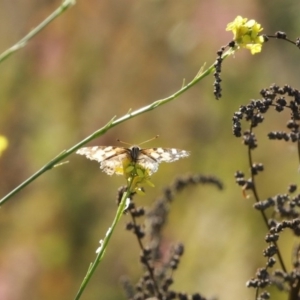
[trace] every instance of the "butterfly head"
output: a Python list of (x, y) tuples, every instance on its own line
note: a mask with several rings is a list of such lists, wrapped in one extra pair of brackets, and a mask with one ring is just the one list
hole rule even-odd
[(139, 146), (133, 145), (135, 146), (133, 146), (129, 148), (130, 152), (130, 156), (133, 162), (136, 163), (138, 159), (141, 149)]

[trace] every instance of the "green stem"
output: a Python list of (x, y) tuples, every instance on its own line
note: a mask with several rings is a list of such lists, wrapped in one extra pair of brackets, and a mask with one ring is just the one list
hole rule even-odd
[[(144, 113), (148, 112), (169, 102), (173, 100), (178, 97), (197, 83), (205, 77), (214, 71), (214, 65), (211, 65), (207, 70), (198, 73), (192, 81), (170, 96), (153, 102), (152, 104), (148, 105), (129, 113), (115, 120), (115, 117), (111, 120), (103, 127), (96, 131), (92, 134), (77, 144), (67, 150), (64, 151), (48, 163), (38, 171), (5, 196), (0, 200), (0, 206), (26, 186), (44, 173), (52, 168), (71, 154), (83, 146), (87, 143), (102, 135), (112, 128), (128, 120)], [(228, 50), (223, 56), (223, 60), (231, 53)]]
[(105, 237), (102, 242), (95, 260), (89, 267), (86, 275), (83, 281), (82, 282), (80, 287), (75, 298), (75, 300), (79, 299), (97, 267), (104, 256), (107, 247), (111, 237), (117, 225), (121, 218), (125, 208), (127, 198), (129, 198), (131, 192), (130, 192), (132, 187), (131, 187), (133, 180), (131, 180), (130, 183), (127, 188), (126, 192), (123, 193), (121, 201), (118, 207), (118, 209), (112, 224), (110, 228), (108, 229)]
[(65, 0), (61, 5), (60, 7), (59, 7), (50, 15), (36, 27), (33, 29), (24, 37), (18, 42), (14, 45), (5, 51), (1, 54), (0, 55), (0, 63), (4, 61), (6, 59), (11, 55), (25, 46), (31, 38), (32, 38), (48, 25), (52, 21), (59, 16), (70, 7), (75, 4), (76, 0)]

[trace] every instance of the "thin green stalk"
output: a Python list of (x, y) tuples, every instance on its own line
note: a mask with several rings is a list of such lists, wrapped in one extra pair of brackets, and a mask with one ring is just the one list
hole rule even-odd
[(75, 298), (75, 300), (81, 299), (80, 298), (84, 290), (92, 276), (94, 272), (104, 256), (106, 250), (111, 237), (117, 225), (121, 218), (125, 208), (127, 199), (130, 195), (131, 187), (133, 180), (131, 180), (130, 183), (127, 188), (126, 192), (123, 193), (122, 198), (117, 211), (115, 217), (111, 226), (107, 231), (106, 235), (101, 244), (95, 260), (89, 267), (86, 275), (83, 281), (82, 282), (80, 287)]
[[(214, 71), (214, 65), (211, 65), (207, 70), (198, 73), (192, 81), (170, 96), (166, 98), (155, 101), (151, 104), (143, 107), (132, 112), (130, 112), (119, 118), (115, 120), (115, 117), (111, 120), (105, 125), (77, 144), (67, 150), (65, 150), (30, 177), (9, 193), (0, 200), (0, 206), (30, 183), (47, 171), (51, 169), (60, 162), (87, 143), (102, 135), (112, 128), (128, 120), (144, 113), (148, 112), (169, 102), (173, 100), (178, 97), (197, 83), (205, 77)], [(230, 55), (230, 51), (224, 54), (223, 59)]]
[(31, 38), (32, 38), (37, 34), (56, 18), (59, 16), (70, 7), (76, 4), (76, 0), (65, 0), (56, 10), (43, 21), (36, 27), (33, 29), (24, 37), (18, 42), (14, 45), (5, 51), (1, 54), (0, 55), (0, 63), (4, 61), (6, 59), (11, 55), (25, 46)]

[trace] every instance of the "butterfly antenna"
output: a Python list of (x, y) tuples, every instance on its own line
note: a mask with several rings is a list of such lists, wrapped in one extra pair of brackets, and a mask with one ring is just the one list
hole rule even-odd
[(151, 141), (158, 138), (159, 136), (160, 135), (156, 135), (156, 136), (139, 144), (137, 145), (141, 145)]
[[(142, 145), (143, 144), (151, 141), (159, 137), (159, 135), (156, 135), (156, 136), (139, 144), (137, 145)], [(132, 146), (132, 144), (125, 142), (119, 139), (117, 139), (117, 142), (119, 142), (126, 145)]]
[(119, 142), (123, 144), (131, 146), (132, 144), (122, 141), (119, 139), (117, 139), (117, 142)]

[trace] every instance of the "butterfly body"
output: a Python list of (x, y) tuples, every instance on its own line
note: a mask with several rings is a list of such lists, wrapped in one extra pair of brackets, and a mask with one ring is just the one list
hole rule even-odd
[(181, 150), (173, 148), (148, 148), (144, 149), (137, 146), (133, 146), (129, 148), (110, 146), (96, 146), (92, 147), (87, 147), (79, 149), (76, 153), (81, 155), (85, 155), (89, 159), (98, 161), (102, 170), (109, 175), (117, 174), (118, 175), (123, 175), (123, 161), (128, 158), (132, 163), (139, 164), (148, 171), (150, 176), (158, 170), (159, 163), (164, 162), (172, 162), (177, 160), (181, 158), (189, 156), (189, 152), (185, 150)]
[(133, 146), (130, 148), (123, 148), (126, 149), (130, 154), (130, 158), (131, 156), (132, 161), (136, 163), (138, 160), (140, 154), (141, 148), (137, 146)]

